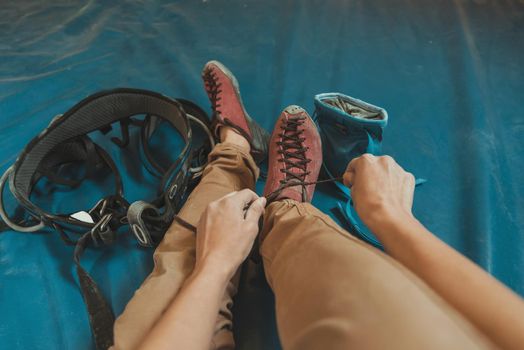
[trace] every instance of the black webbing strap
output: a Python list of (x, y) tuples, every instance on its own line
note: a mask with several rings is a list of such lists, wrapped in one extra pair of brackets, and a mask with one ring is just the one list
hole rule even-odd
[[(151, 202), (152, 211), (141, 211), (140, 216), (142, 229), (154, 234), (149, 240), (150, 245), (158, 242), (183, 202), (188, 185), (193, 178), (190, 118), (197, 119), (209, 135), (207, 116), (196, 105), (184, 100), (180, 102), (150, 91), (124, 88), (101, 92), (87, 97), (62, 115), (54, 118), (48, 127), (30, 142), (24, 149), (13, 166), (2, 176), (1, 189), (8, 175), (11, 192), (32, 217), (41, 221), (38, 225), (27, 227), (26, 232), (37, 230), (44, 224), (57, 230), (68, 244), (75, 244), (73, 256), (79, 281), (80, 289), (88, 310), (90, 323), (97, 350), (107, 350), (113, 343), (113, 330), (114, 316), (110, 306), (94, 280), (81, 265), (81, 256), (89, 245), (110, 244), (114, 241), (119, 227), (133, 223), (136, 216), (128, 215), (130, 204), (123, 198), (123, 186), (119, 172), (109, 154), (90, 140), (87, 134), (93, 131), (110, 132), (112, 123), (119, 122), (122, 138), (113, 137), (112, 141), (121, 148), (129, 143), (129, 125), (142, 127), (142, 142), (146, 150), (146, 157), (161, 179), (156, 199)], [(102, 199), (88, 212), (84, 212), (93, 222), (83, 221), (71, 215), (48, 213), (31, 202), (30, 197), (33, 188), (40, 178), (46, 176), (50, 181), (69, 186), (76, 186), (101, 164), (107, 166), (115, 176), (115, 193)], [(166, 170), (155, 162), (147, 146), (147, 141), (160, 121), (168, 122), (178, 132), (186, 143), (180, 154)], [(56, 175), (61, 166), (76, 162), (86, 163), (86, 173), (81, 180), (64, 178)], [(64, 232), (68, 225), (88, 229), (75, 243)], [(11, 222), (0, 205), (2, 217), (10, 228), (21, 231), (26, 228)], [(131, 119), (135, 115), (147, 115), (145, 122)], [(185, 106), (190, 110), (191, 114), (184, 111)]]
[(92, 333), (95, 343), (97, 349), (107, 349), (113, 345), (113, 325), (115, 320), (114, 315), (110, 306), (102, 294), (96, 283), (93, 279), (80, 263), (80, 258), (91, 239), (91, 232), (86, 232), (78, 241), (74, 250), (74, 260), (81, 290), (82, 295), (87, 308)]
[(101, 129), (115, 122), (127, 119), (133, 115), (146, 114), (154, 115), (167, 121), (176, 129), (184, 140), (186, 144), (178, 159), (184, 159), (190, 151), (191, 131), (188, 119), (180, 103), (162, 95), (145, 90), (123, 88), (94, 94), (83, 100), (61, 116), (54, 118), (50, 125), (27, 145), (15, 163), (10, 180), (10, 187), (11, 191), (18, 201), (28, 209), (39, 216), (45, 216), (45, 212), (33, 204), (29, 199), (33, 176), (44, 157), (57, 146), (68, 140), (85, 135), (93, 131)]

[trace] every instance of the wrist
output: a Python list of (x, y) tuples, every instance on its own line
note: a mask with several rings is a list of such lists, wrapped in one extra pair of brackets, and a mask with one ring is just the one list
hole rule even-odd
[(222, 260), (212, 256), (203, 257), (203, 258), (196, 262), (194, 273), (198, 274), (202, 274), (216, 277), (217, 279), (222, 280), (226, 282), (230, 280), (236, 271), (236, 269), (230, 264), (224, 263)]
[(399, 207), (387, 206), (381, 206), (373, 210), (367, 215), (362, 219), (368, 228), (374, 233), (378, 235), (385, 231), (390, 231), (392, 227), (395, 227), (399, 225), (405, 225), (409, 223), (417, 220), (410, 211), (404, 209)]

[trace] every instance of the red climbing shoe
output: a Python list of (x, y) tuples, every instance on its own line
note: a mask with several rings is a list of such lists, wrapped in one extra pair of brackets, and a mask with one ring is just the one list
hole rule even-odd
[(215, 129), (215, 136), (218, 136), (218, 128), (222, 126), (227, 126), (231, 127), (241, 135), (244, 136), (251, 146), (251, 154), (258, 164), (266, 158), (268, 149), (269, 135), (263, 128), (250, 118), (243, 105), (240, 95), (238, 83), (234, 76), (224, 65), (217, 61), (210, 61), (204, 67), (202, 73), (202, 78), (204, 82), (204, 86), (210, 100), (213, 113), (213, 118), (212, 122)]
[(270, 140), (269, 151), (268, 176), (264, 192), (269, 202), (275, 200), (287, 198), (302, 202), (310, 202), (312, 198), (322, 161), (321, 139), (314, 122), (303, 108), (292, 105), (287, 107), (282, 113), (277, 121)]

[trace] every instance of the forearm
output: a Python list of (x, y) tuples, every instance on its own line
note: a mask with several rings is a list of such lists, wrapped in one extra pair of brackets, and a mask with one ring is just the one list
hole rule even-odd
[(410, 214), (397, 214), (393, 217), (386, 217), (381, 220), (377, 220), (374, 231), (390, 255), (418, 276), (444, 299), (467, 318), (480, 330), (500, 346), (507, 349), (521, 349), (524, 345), (524, 303), (522, 299), (479, 267), (440, 240), (432, 234)]
[(208, 349), (211, 341), (220, 305), (220, 301), (229, 280), (230, 272), (215, 264), (205, 263), (197, 267), (161, 318), (155, 325), (143, 342), (140, 349), (152, 349), (156, 350), (169, 349)]

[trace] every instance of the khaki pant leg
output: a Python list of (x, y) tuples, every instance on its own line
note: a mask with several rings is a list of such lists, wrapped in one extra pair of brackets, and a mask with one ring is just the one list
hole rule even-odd
[(309, 204), (285, 200), (270, 204), (266, 210), (261, 249), (266, 277), (275, 295), (278, 332), (284, 349), (426, 349), (483, 349), (491, 347), (480, 333), (411, 272), (382, 252), (358, 240), (343, 230), (328, 217)]
[[(195, 261), (195, 234), (174, 221), (154, 253), (154, 266), (153, 270), (133, 296), (120, 317), (116, 320), (114, 328), (114, 349), (134, 349), (140, 344), (144, 337), (174, 298), (193, 269)], [(179, 214), (181, 218), (196, 226), (203, 212), (209, 203), (231, 192), (247, 188), (253, 189), (258, 175), (258, 169), (250, 155), (243, 152), (235, 145), (224, 143), (216, 146), (209, 156), (210, 162), (206, 168), (201, 181), (191, 194)], [(217, 323), (214, 337), (211, 345), (211, 349), (234, 349), (234, 343), (232, 331), (232, 297), (236, 294), (238, 282), (238, 273), (228, 286), (222, 301), (220, 311), (217, 317)]]

